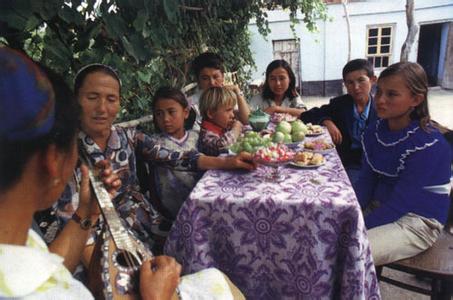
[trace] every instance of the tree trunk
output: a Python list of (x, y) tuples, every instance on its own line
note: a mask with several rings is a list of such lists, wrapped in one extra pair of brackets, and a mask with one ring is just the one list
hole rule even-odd
[(402, 46), (401, 51), (400, 61), (408, 61), (408, 58), (416, 36), (418, 31), (418, 26), (415, 21), (414, 18), (414, 12), (415, 0), (407, 0), (406, 3), (406, 22), (407, 20), (408, 31), (406, 39)]
[(347, 61), (350, 61), (351, 59), (351, 37), (350, 22), (348, 10), (347, 3), (348, 5), (348, 0), (342, 0), (342, 5), (344, 10), (345, 18), (347, 26), (348, 47), (348, 56)]

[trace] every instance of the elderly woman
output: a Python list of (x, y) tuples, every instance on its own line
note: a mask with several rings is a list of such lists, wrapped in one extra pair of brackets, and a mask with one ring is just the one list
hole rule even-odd
[[(64, 264), (61, 256), (50, 253), (46, 245), (37, 233), (30, 229), (34, 213), (50, 206), (61, 194), (75, 167), (77, 160), (77, 149), (76, 136), (78, 121), (78, 107), (68, 88), (60, 81), (54, 85), (57, 89), (52, 89), (50, 82), (40, 69), (26, 57), (7, 48), (0, 48), (0, 149), (0, 214), (0, 298), (67, 299), (94, 299), (89, 291), (79, 282), (73, 278)], [(143, 264), (140, 277), (142, 281), (141, 294), (143, 299), (169, 299), (174, 292), (179, 280), (180, 267), (171, 257), (161, 257), (154, 260), (155, 267), (152, 271), (149, 260)], [(60, 236), (71, 245), (72, 256), (80, 256), (89, 233), (73, 220), (65, 226)], [(82, 173), (78, 200), (79, 204), (76, 213), (83, 218), (89, 218), (94, 212), (90, 193), (86, 167), (80, 167)]]
[[(253, 169), (254, 165), (248, 162), (251, 156), (244, 154), (233, 157), (212, 157), (201, 155), (195, 152), (172, 152), (157, 145), (146, 135), (134, 128), (122, 128), (113, 124), (120, 107), (120, 97), (121, 83), (118, 75), (113, 69), (105, 65), (93, 64), (82, 68), (78, 73), (75, 79), (74, 90), (82, 110), (81, 129), (78, 138), (82, 151), (94, 162), (105, 159), (110, 161), (112, 168), (121, 179), (122, 185), (112, 202), (126, 227), (130, 229), (136, 237), (146, 244), (150, 248), (155, 247), (155, 240), (160, 238), (164, 235), (162, 227), (162, 218), (150, 205), (145, 196), (140, 192), (136, 171), (136, 160), (135, 153), (139, 153), (143, 159), (150, 161), (158, 161), (171, 164), (176, 168), (185, 169), (236, 168)], [(47, 242), (51, 242), (65, 223), (72, 218), (78, 207), (78, 193), (81, 177), (81, 169), (77, 167), (63, 195), (51, 211), (37, 217), (38, 222), (43, 230)], [(93, 249), (101, 228), (99, 223), (98, 230), (94, 230), (85, 250), (83, 261), (85, 266), (89, 265)]]

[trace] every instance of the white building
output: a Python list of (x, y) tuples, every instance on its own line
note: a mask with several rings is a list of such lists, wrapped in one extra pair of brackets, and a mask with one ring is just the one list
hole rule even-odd
[[(318, 32), (309, 32), (302, 22), (296, 26), (296, 34), (301, 44), (296, 43), (296, 39), (290, 29), (288, 13), (284, 11), (268, 11), (270, 32), (266, 41), (258, 32), (256, 23), (250, 23), (249, 28), (251, 35), (251, 47), (257, 67), (252, 77), (254, 79), (263, 78), (268, 63), (277, 58), (283, 58), (290, 62), (301, 83), (303, 95), (339, 95), (342, 90), (341, 70), (348, 60), (348, 34), (344, 8), (340, 1), (325, 1), (330, 2), (327, 6), (329, 20), (317, 22)], [(351, 58), (366, 58), (374, 63), (377, 74), (385, 67), (400, 60), (401, 48), (406, 38), (408, 30), (406, 22), (405, 0), (380, 0), (350, 1), (347, 5), (351, 34)], [(420, 27), (408, 59), (417, 62), (424, 67), (429, 77), (430, 85), (437, 85), (453, 90), (453, 0), (415, 0), (415, 21)]]

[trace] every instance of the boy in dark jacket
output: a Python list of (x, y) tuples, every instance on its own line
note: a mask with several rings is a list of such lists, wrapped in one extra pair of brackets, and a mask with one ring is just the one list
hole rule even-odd
[(361, 137), (366, 127), (377, 118), (374, 107), (373, 98), (371, 91), (376, 79), (371, 63), (364, 59), (356, 59), (348, 62), (343, 68), (342, 75), (345, 86), (347, 90), (347, 94), (331, 99), (329, 103), (318, 108), (314, 108), (301, 114), (300, 119), (306, 123), (312, 123), (325, 125), (330, 134), (333, 141), (336, 145), (339, 155), (352, 183), (357, 179), (361, 164), (362, 152)]

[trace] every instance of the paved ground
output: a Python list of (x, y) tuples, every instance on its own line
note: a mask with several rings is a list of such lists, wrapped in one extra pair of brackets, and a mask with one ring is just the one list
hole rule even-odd
[[(435, 87), (430, 89), (428, 97), (429, 101), (429, 106), (431, 117), (435, 120), (453, 130), (453, 90), (445, 90)], [(380, 283), (381, 295), (383, 300), (428, 300), (430, 297), (399, 288), (386, 283)], [(384, 268), (383, 275), (391, 277), (420, 287), (429, 288), (429, 283), (424, 281), (417, 280), (415, 277), (396, 271)], [(304, 97), (303, 99), (309, 108), (328, 103), (329, 97)]]

